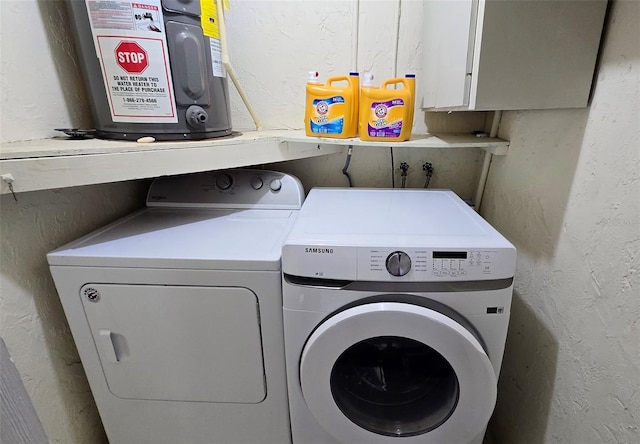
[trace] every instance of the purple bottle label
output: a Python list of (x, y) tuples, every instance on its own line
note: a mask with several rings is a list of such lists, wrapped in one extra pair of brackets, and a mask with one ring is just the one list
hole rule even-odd
[(383, 102), (372, 102), (370, 110), (370, 117), (368, 123), (368, 136), (374, 138), (397, 138), (401, 135), (403, 124), (403, 114), (405, 104), (403, 99), (397, 98)]

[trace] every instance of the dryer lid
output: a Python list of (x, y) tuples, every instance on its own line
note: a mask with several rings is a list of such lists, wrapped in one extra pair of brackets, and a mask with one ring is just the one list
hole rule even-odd
[(47, 255), (50, 265), (97, 266), (107, 267), (200, 269), (221, 270), (280, 270), (281, 246), (297, 214), (295, 210), (217, 210), (158, 208), (146, 208), (52, 252)]
[(46, 255), (50, 265), (88, 266), (138, 268), (162, 268), (228, 270), (255, 270), (276, 271), (281, 269), (281, 247), (298, 213), (304, 199), (304, 191), (297, 177), (278, 172), (254, 169), (234, 169), (156, 178), (150, 187), (147, 199), (147, 208), (117, 221)]

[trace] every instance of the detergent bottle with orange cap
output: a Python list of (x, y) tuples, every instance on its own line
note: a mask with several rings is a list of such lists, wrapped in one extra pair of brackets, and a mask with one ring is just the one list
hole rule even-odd
[[(361, 91), (360, 103), (359, 134), (360, 139), (367, 141), (405, 141), (410, 140), (414, 114), (415, 74), (407, 74), (405, 78), (395, 78), (384, 81), (379, 88), (369, 85), (370, 80), (366, 74)], [(401, 89), (392, 89), (388, 87), (402, 85)]]
[(324, 85), (319, 82), (317, 72), (311, 71), (306, 86), (305, 131), (307, 136), (338, 138), (349, 138), (357, 135), (359, 78), (358, 73), (352, 73), (348, 76), (330, 77)]

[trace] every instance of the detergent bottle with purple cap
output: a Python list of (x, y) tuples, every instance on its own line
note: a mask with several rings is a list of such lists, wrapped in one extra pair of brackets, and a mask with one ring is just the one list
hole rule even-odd
[[(366, 141), (405, 141), (410, 139), (414, 116), (415, 92), (415, 74), (408, 74), (403, 78), (394, 78), (384, 81), (378, 89), (372, 83), (373, 77), (365, 74), (360, 98), (359, 138)], [(398, 90), (397, 86), (402, 86)]]

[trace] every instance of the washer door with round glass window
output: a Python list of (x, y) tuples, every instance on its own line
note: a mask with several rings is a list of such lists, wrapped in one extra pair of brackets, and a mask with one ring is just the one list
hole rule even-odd
[(497, 380), (488, 356), (478, 339), (460, 323), (434, 310), (412, 304), (392, 302), (378, 302), (348, 308), (325, 320), (310, 336), (302, 352), (300, 363), (300, 381), (305, 402), (315, 418), (334, 438), (343, 443), (368, 442), (386, 443), (401, 440), (403, 444), (433, 442), (468, 442), (481, 433), (486, 426), (495, 406)]

